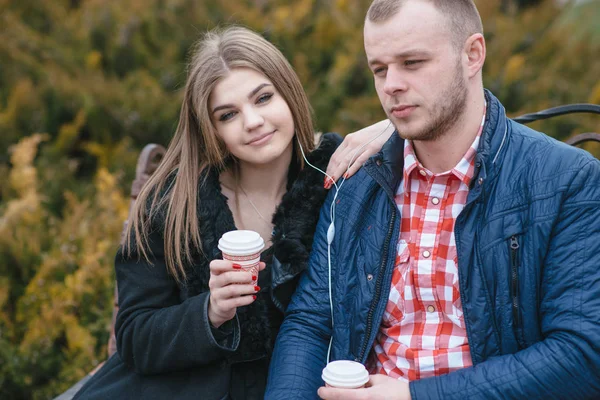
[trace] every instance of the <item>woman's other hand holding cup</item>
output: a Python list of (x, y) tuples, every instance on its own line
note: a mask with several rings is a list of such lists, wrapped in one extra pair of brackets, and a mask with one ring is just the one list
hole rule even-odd
[[(224, 323), (234, 318), (237, 308), (251, 304), (256, 298), (256, 293), (261, 289), (253, 283), (256, 282), (257, 276), (253, 276), (251, 272), (246, 271), (238, 265), (234, 264), (230, 261), (222, 260), (213, 260), (210, 264), (210, 277), (209, 282), (210, 296), (208, 310), (208, 317), (210, 322), (214, 327), (218, 328)], [(265, 263), (259, 262), (259, 271), (265, 269)]]

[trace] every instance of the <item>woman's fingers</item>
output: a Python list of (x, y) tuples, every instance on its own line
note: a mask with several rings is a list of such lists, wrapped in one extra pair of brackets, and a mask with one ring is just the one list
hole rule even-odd
[(389, 120), (384, 120), (377, 123), (350, 134), (346, 135), (343, 142), (332, 156), (326, 172), (337, 181), (343, 177), (347, 173), (346, 177), (349, 177), (356, 173), (360, 168), (370, 157), (378, 152), (393, 133), (395, 128)]
[(230, 261), (222, 260), (213, 260), (209, 265), (210, 270), (211, 274), (218, 275), (225, 272), (231, 271), (237, 269), (241, 269), (241, 266), (235, 264)]
[(254, 280), (255, 276), (251, 273), (246, 271), (237, 271), (229, 270), (231, 271), (224, 272), (218, 275), (211, 275), (209, 282), (209, 288), (212, 290), (234, 284), (246, 284), (250, 283)]
[(348, 178), (354, 175), (359, 170), (369, 157), (380, 150), (377, 148), (371, 149), (370, 145), (358, 150), (358, 147), (351, 152), (349, 151), (339, 155), (335, 161), (330, 161), (330, 167), (332, 170), (332, 176), (337, 183), (343, 178)]
[[(257, 279), (257, 273), (246, 269), (229, 261), (219, 260), (213, 260), (210, 264), (211, 276), (209, 282), (209, 288), (213, 290), (217, 288), (232, 284), (238, 284), (249, 283)], [(264, 262), (260, 262), (258, 268), (259, 272), (267, 267)]]
[(343, 165), (348, 153), (349, 153), (349, 148), (355, 144), (349, 142), (353, 142), (352, 134), (348, 134), (344, 139), (344, 140), (336, 150), (331, 157), (326, 170), (326, 174), (325, 178), (331, 177), (336, 181), (342, 176), (346, 169)]
[[(242, 266), (231, 262), (232, 261), (220, 260), (212, 260), (209, 266), (212, 275), (220, 275), (220, 274), (232, 271), (238, 271), (242, 272), (246, 269)], [(259, 262), (259, 271), (266, 268), (266, 264), (263, 262)]]
[(260, 289), (258, 286), (252, 285), (229, 285), (211, 291), (215, 298), (224, 299), (229, 299), (252, 294), (256, 294)]
[[(228, 261), (215, 260), (210, 263), (211, 275), (209, 281), (209, 287), (213, 301), (219, 302), (224, 299), (229, 299), (253, 294), (257, 293), (261, 288), (251, 283), (257, 279), (256, 273), (253, 273), (242, 268), (234, 268), (234, 264)], [(264, 262), (259, 262), (259, 270), (263, 270), (266, 266)], [(218, 304), (219, 308), (223, 308), (223, 304)]]
[(246, 306), (253, 303), (256, 299), (255, 295), (247, 295), (245, 296), (237, 297), (229, 299), (223, 301), (223, 307), (228, 309), (235, 310), (240, 307)]
[(347, 179), (355, 174), (364, 164), (372, 154), (371, 154), (364, 152), (358, 156), (350, 166), (350, 167), (347, 171), (343, 176), (346, 180)]
[[(240, 266), (224, 260), (213, 260), (210, 264), (210, 277), (209, 281), (210, 295), (208, 317), (212, 324), (216, 327), (233, 318), (238, 307), (246, 306), (255, 301), (257, 292), (261, 289), (250, 282), (257, 280), (258, 272), (251, 272), (245, 269)], [(260, 262), (257, 270), (262, 270), (266, 267), (265, 263)]]

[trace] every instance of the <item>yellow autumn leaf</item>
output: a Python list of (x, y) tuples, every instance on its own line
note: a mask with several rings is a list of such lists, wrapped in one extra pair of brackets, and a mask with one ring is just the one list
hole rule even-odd
[(521, 76), (523, 69), (526, 60), (524, 56), (520, 54), (516, 54), (509, 58), (506, 64), (504, 75), (504, 84), (509, 85), (518, 80)]
[(101, 65), (102, 59), (102, 55), (103, 54), (98, 51), (94, 50), (89, 53), (86, 57), (86, 66), (91, 69), (98, 69)]
[(600, 104), (600, 82), (599, 80), (593, 88), (590, 95), (588, 102), (594, 104)]

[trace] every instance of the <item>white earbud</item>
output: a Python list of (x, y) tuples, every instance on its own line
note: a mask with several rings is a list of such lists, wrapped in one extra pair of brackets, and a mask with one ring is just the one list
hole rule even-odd
[(331, 245), (335, 236), (335, 226), (333, 222), (329, 225), (329, 227), (327, 233), (327, 239), (328, 245)]

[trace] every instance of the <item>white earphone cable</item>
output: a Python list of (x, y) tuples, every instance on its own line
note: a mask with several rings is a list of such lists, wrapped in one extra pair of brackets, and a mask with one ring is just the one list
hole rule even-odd
[[(330, 175), (310, 163), (306, 157), (303, 149), (299, 140), (297, 139), (304, 160), (309, 166), (327, 176), (332, 181), (336, 191), (332, 202), (330, 206), (330, 210), (331, 222), (327, 231), (327, 236), (328, 248), (327, 252), (328, 262), (328, 281), (329, 297), (332, 331), (333, 331), (334, 320), (332, 295), (331, 268), (331, 244), (335, 235), (335, 208), (337, 197), (341, 188), (346, 180), (345, 173), (339, 185), (339, 186)], [(359, 151), (378, 138), (389, 128), (391, 121), (382, 131), (360, 147), (356, 149), (346, 169), (346, 173), (348, 172), (356, 157)], [(332, 344), (333, 339), (333, 335), (331, 335), (327, 353), (326, 363), (329, 363)]]

